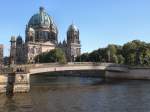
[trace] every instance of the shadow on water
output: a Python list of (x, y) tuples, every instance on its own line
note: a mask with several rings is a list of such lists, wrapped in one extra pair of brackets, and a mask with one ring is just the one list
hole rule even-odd
[(3, 109), (8, 112), (14, 112), (19, 109), (18, 108), (18, 107), (15, 101), (12, 97), (7, 97), (5, 102), (4, 105)]
[(6, 97), (5, 94), (0, 94), (0, 99), (1, 97), (0, 104), (0, 112), (35, 112), (32, 110), (36, 110), (34, 111), (37, 112), (35, 107), (35, 109), (32, 108), (34, 107), (32, 103), (32, 98), (30, 94), (28, 93), (14, 93), (13, 97)]
[(31, 91), (33, 87), (33, 89), (43, 88), (43, 91), (46, 91), (53, 90), (51, 91), (64, 90), (74, 89), (79, 90), (84, 90), (90, 88), (96, 88), (101, 89), (107, 86), (108, 87), (113, 85), (116, 86), (114, 85), (119, 85), (124, 83), (128, 83), (128, 81), (126, 80), (122, 80), (118, 79), (120, 80), (110, 79), (106, 79), (99, 77), (86, 77), (64, 76), (56, 75), (49, 73), (51, 74), (45, 73), (47, 74), (39, 75), (41, 74), (37, 75), (32, 75), (30, 79), (31, 87)]
[(55, 85), (60, 86), (58, 85), (65, 86), (84, 86), (88, 85), (86, 86), (92, 85), (90, 86), (94, 85), (98, 85), (105, 84), (105, 79), (104, 79), (100, 77), (90, 77), (80, 76), (74, 75), (76, 76), (70, 75), (65, 75), (53, 73), (45, 73), (43, 74), (39, 74), (31, 75), (30, 79), (31, 87), (34, 86), (55, 86), (53, 85), (57, 86)]
[(31, 86), (48, 86), (50, 87), (55, 85), (60, 86), (58, 85), (64, 86), (62, 85), (67, 86), (95, 86), (116, 85), (132, 81), (132, 80), (115, 79), (107, 79), (100, 77), (88, 77), (82, 76), (64, 75), (56, 73), (45, 73), (41, 74), (31, 75), (30, 80)]

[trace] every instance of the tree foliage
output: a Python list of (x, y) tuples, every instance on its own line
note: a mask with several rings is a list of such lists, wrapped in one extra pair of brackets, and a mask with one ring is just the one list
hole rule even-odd
[(41, 54), (36, 56), (35, 58), (35, 62), (44, 63), (53, 62), (57, 62), (61, 64), (62, 64), (66, 63), (66, 59), (65, 54), (61, 49), (57, 48), (48, 52), (41, 53)]
[(100, 48), (91, 52), (92, 53), (85, 53), (78, 57), (77, 57), (76, 61), (81, 61), (98, 62), (107, 62), (123, 64), (134, 65), (150, 65), (150, 43), (148, 43), (138, 40), (133, 40), (133, 41), (126, 43), (122, 46), (113, 44), (109, 44), (106, 48)]

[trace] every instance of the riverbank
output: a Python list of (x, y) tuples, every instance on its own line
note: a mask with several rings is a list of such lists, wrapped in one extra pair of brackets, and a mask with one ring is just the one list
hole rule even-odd
[[(105, 80), (106, 79), (122, 79), (129, 80), (127, 79), (134, 80), (150, 80), (150, 68), (148, 67), (130, 67), (128, 70), (124, 71), (111, 71), (111, 68), (109, 72), (109, 70), (87, 70), (67, 71), (53, 72), (49, 73), (37, 74), (33, 74), (35, 77), (39, 75), (40, 77), (40, 75), (44, 76), (48, 74), (48, 75), (53, 76), (58, 76), (56, 77), (62, 76), (75, 78), (73, 77), (90, 77), (101, 78)], [(10, 86), (11, 87), (13, 87), (10, 89), (13, 89), (13, 92), (28, 92), (30, 89), (30, 80), (31, 74), (14, 74), (16, 75), (0, 75), (0, 93), (3, 93), (8, 91)]]
[(120, 72), (106, 71), (105, 74), (106, 79), (107, 78), (119, 79), (123, 79), (138, 80), (150, 80), (150, 68), (148, 67), (130, 67), (128, 72)]

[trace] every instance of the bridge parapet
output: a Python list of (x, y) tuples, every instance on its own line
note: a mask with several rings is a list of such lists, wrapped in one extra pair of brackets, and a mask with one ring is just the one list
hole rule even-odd
[(20, 67), (16, 66), (14, 67), (6, 66), (2, 68), (0, 68), (0, 74), (4, 74), (15, 73), (24, 74), (25, 73), (29, 73), (29, 67)]
[(30, 68), (34, 68), (49, 67), (53, 67), (68, 66), (103, 66), (107, 67), (111, 66), (116, 67), (126, 67), (128, 66), (118, 64), (110, 63), (103, 63), (89, 62), (70, 62), (66, 64), (52, 63), (48, 63), (34, 64), (26, 65), (26, 67)]
[(128, 71), (128, 67), (123, 65), (116, 64), (110, 63), (89, 63), (89, 62), (87, 63), (83, 62), (85, 63), (81, 63), (77, 62), (79, 63), (74, 63), (62, 64), (64, 65), (55, 63), (54, 64), (50, 63), (42, 64), (34, 65), (34, 67), (30, 68), (29, 71), (31, 74), (41, 73), (48, 72), (65, 71), (70, 71), (85, 70), (98, 70), (113, 71), (126, 72)]
[(14, 71), (13, 68), (8, 67), (4, 67), (0, 69), (0, 74), (5, 74), (12, 73)]
[(62, 71), (60, 70), (77, 70), (84, 69), (88, 70), (93, 69), (101, 69), (101, 70), (103, 69), (111, 71), (128, 71), (128, 66), (124, 65), (117, 64), (111, 63), (101, 63), (85, 62), (72, 62), (65, 64), (53, 63), (49, 63), (33, 64), (19, 65), (13, 66), (15, 67), (6, 66), (1, 69), (0, 68), (0, 73), (2, 74), (6, 74), (14, 72), (16, 72), (16, 74), (22, 74), (31, 72), (32, 70), (38, 68), (42, 69), (42, 68), (48, 71), (51, 69), (45, 69), (47, 68), (51, 68), (52, 71), (58, 70)]

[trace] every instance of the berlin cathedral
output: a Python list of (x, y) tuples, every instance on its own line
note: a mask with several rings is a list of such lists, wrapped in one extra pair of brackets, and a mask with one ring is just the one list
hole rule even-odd
[(67, 31), (66, 37), (67, 35), (67, 41), (63, 40), (65, 41), (58, 43), (58, 29), (56, 25), (49, 14), (47, 13), (43, 7), (39, 7), (39, 12), (33, 15), (26, 26), (25, 33), (25, 43), (20, 35), (16, 38), (17, 37), (12, 36), (10, 41), (11, 43), (11, 53), (10, 51), (11, 56), (13, 56), (14, 63), (19, 64), (31, 63), (35, 63), (34, 58), (41, 53), (50, 51), (51, 50), (56, 48), (60, 48), (65, 52), (67, 60), (70, 61), (74, 61), (76, 57), (80, 55), (81, 53), (81, 48), (79, 36), (79, 29), (73, 24), (70, 25)]

